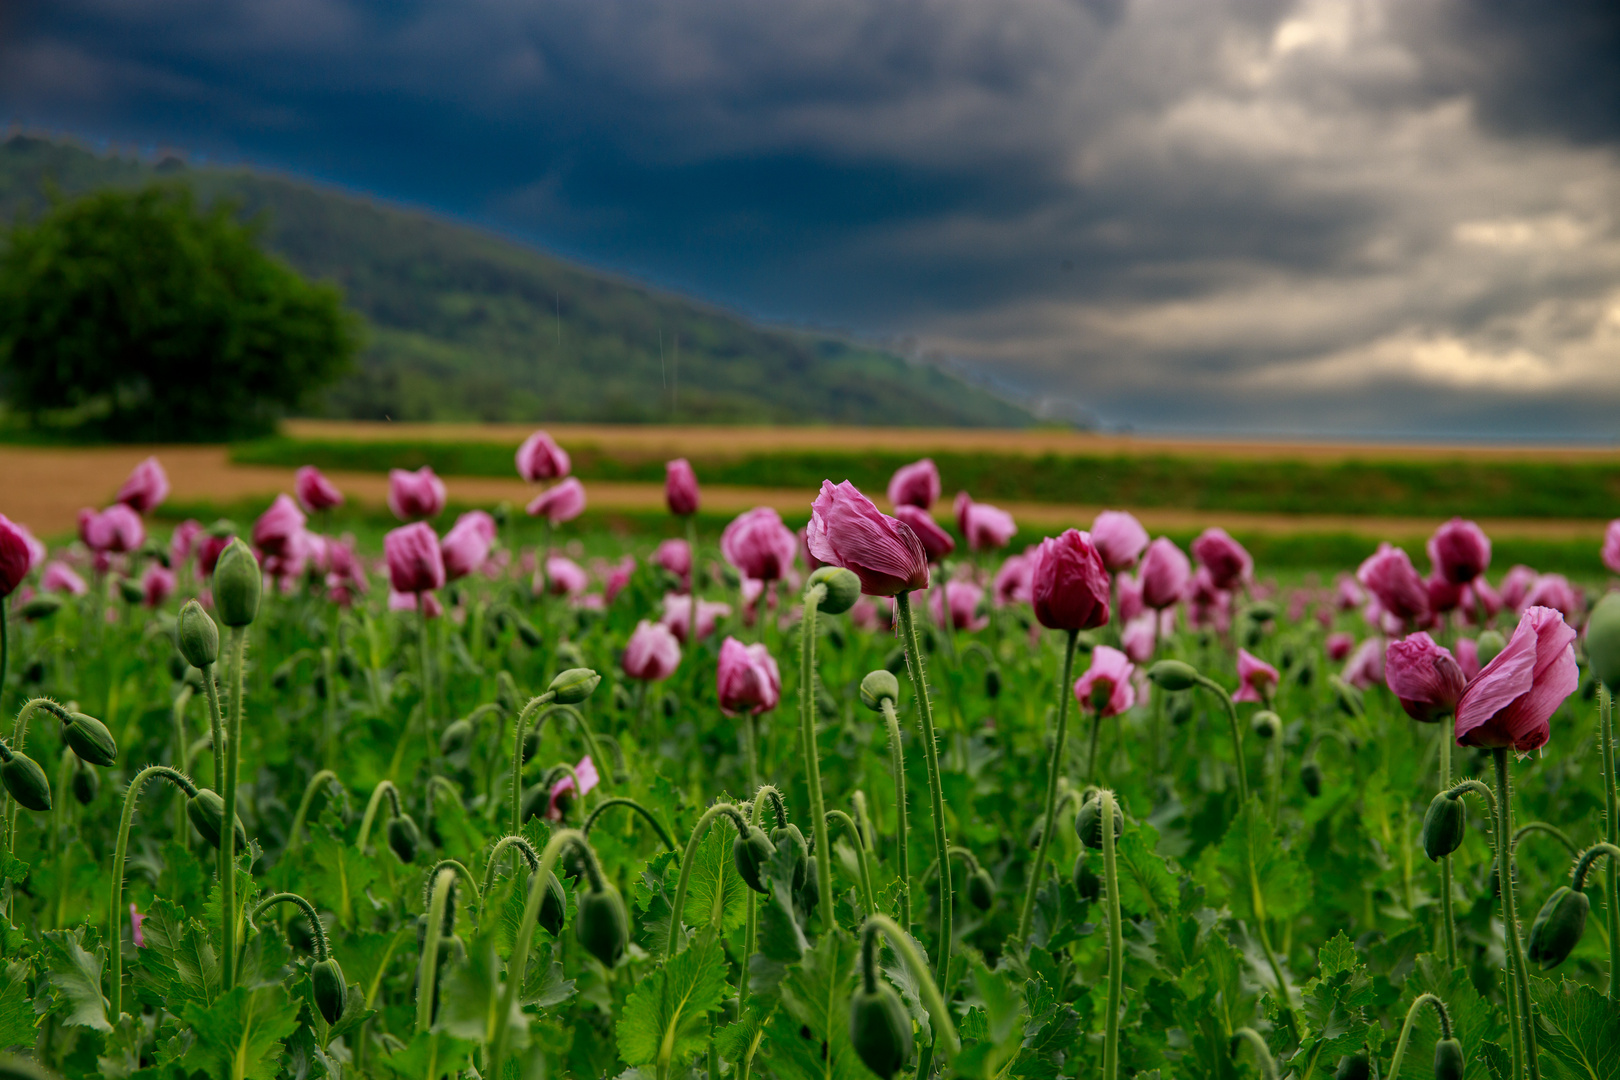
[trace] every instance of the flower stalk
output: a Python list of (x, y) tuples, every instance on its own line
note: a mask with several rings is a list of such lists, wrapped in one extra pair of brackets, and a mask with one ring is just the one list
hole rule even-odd
[(936, 857), (940, 863), (940, 928), (938, 946), (938, 983), (947, 985), (952, 946), (953, 892), (952, 875), (948, 858), (949, 845), (944, 818), (944, 807), (932, 710), (922, 665), (922, 659), (909, 592), (901, 591), (894, 596), (902, 634), (909, 678), (913, 685), (922, 733), (933, 817)]
[[(111, 1014), (115, 1021), (122, 1013), (122, 968), (121, 925), (123, 917), (123, 886), (129, 836), (134, 811), (140, 791), (148, 780), (156, 777), (169, 780), (189, 798), (197, 795), (197, 788), (184, 773), (166, 766), (150, 766), (140, 771), (131, 781), (125, 795), (116, 844), (110, 892), (108, 934), (110, 967), (109, 980)], [(233, 834), (235, 830), (227, 825), (221, 833)]]
[[(1062, 672), (1058, 689), (1058, 715), (1056, 732), (1048, 766), (1046, 795), (1042, 832), (1026, 886), (1017, 929), (1017, 942), (1021, 947), (1027, 943), (1035, 897), (1041, 882), (1042, 874), (1050, 845), (1057, 810), (1058, 780), (1063, 766), (1074, 663), (1078, 636), (1077, 631), (1068, 630)], [(1095, 773), (1096, 734), (1102, 710), (1098, 710), (1098, 718), (1093, 724), (1091, 755), (1092, 772)]]
[(818, 902), (824, 930), (830, 931), (834, 925), (831, 900), (831, 866), (826, 813), (820, 775), (815, 719), (815, 653), (818, 608), (827, 595), (827, 585), (816, 581), (804, 593), (804, 614), (800, 625), (801, 643), (801, 669), (799, 695), (802, 746), (810, 798), (815, 857), (818, 871), (817, 889), (819, 896)]
[(1540, 1080), (1537, 1042), (1524, 951), (1518, 928), (1513, 879), (1513, 857), (1510, 839), (1512, 830), (1511, 793), (1507, 747), (1496, 747), (1491, 750), (1496, 782), (1496, 808), (1495, 821), (1499, 855), (1497, 863), (1510, 988), (1510, 1018), (1514, 1031), (1515, 1074), (1534, 1080)]

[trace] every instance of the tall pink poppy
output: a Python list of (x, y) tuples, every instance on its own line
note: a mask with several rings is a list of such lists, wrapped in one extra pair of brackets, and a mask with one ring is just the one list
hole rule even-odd
[(781, 579), (793, 565), (798, 547), (797, 537), (782, 521), (779, 514), (771, 507), (757, 507), (737, 516), (723, 531), (720, 543), (721, 551), (726, 560), (746, 577), (762, 581), (771, 581)]
[(887, 489), (888, 499), (893, 507), (914, 506), (928, 511), (941, 495), (941, 482), (937, 468), (931, 458), (925, 458), (916, 462), (900, 467), (893, 475)]
[(1090, 535), (1102, 558), (1106, 568), (1114, 573), (1134, 567), (1150, 541), (1147, 531), (1133, 515), (1125, 511), (1103, 510), (1095, 519)]
[(584, 486), (577, 478), (570, 477), (540, 493), (526, 507), (527, 514), (536, 517), (543, 517), (554, 526), (577, 518), (586, 508), (586, 494)]
[(770, 711), (778, 706), (781, 696), (781, 680), (778, 666), (762, 643), (746, 645), (729, 635), (722, 644), (717, 669), (717, 691), (721, 710), (729, 716)]
[(1455, 517), (1439, 528), (1427, 543), (1427, 551), (1436, 572), (1455, 585), (1463, 585), (1472, 581), (1488, 568), (1491, 555), (1491, 541), (1475, 522)]
[(1213, 527), (1206, 529), (1191, 545), (1194, 556), (1208, 572), (1215, 589), (1230, 591), (1247, 582), (1252, 574), (1253, 562), (1247, 550), (1222, 529)]
[(677, 516), (688, 516), (697, 512), (701, 504), (701, 496), (699, 484), (693, 468), (686, 458), (677, 458), (666, 463), (666, 481), (665, 488), (666, 502), (671, 513)]
[(384, 550), (392, 588), (402, 594), (419, 593), (442, 588), (447, 578), (438, 540), (432, 528), (423, 521), (393, 529), (384, 536)]
[(622, 669), (631, 677), (643, 681), (659, 681), (671, 675), (679, 665), (681, 648), (673, 633), (664, 625), (641, 619), (628, 641), (621, 662)]
[(1081, 709), (1096, 711), (1100, 717), (1112, 717), (1129, 710), (1135, 702), (1135, 690), (1131, 680), (1135, 667), (1125, 653), (1103, 644), (1094, 648), (1090, 667), (1076, 682), (1072, 690)]
[(938, 562), (955, 551), (955, 542), (949, 533), (939, 525), (928, 511), (920, 507), (908, 504), (901, 504), (896, 507), (894, 517), (912, 529), (921, 543), (931, 562)]
[(402, 522), (437, 517), (443, 510), (447, 501), (446, 486), (428, 465), (413, 472), (399, 469), (390, 470), (387, 504), (391, 512)]
[(115, 501), (128, 506), (136, 512), (143, 515), (149, 513), (164, 501), (170, 493), (170, 484), (165, 472), (157, 458), (153, 456), (145, 459), (136, 465), (115, 496)]
[(1464, 672), (1450, 651), (1435, 643), (1426, 632), (1418, 632), (1402, 640), (1391, 642), (1386, 649), (1385, 676), (1387, 684), (1409, 716), (1420, 722), (1433, 723), (1453, 713), (1466, 687)]
[(1175, 604), (1183, 597), (1191, 577), (1191, 565), (1187, 556), (1167, 537), (1159, 537), (1149, 543), (1143, 555), (1139, 572), (1143, 603), (1150, 608), (1162, 610)]
[(1253, 655), (1245, 649), (1240, 649), (1238, 657), (1238, 673), (1241, 687), (1232, 696), (1233, 702), (1264, 702), (1275, 690), (1279, 681), (1279, 673), (1275, 667)]
[(1576, 633), (1555, 609), (1533, 605), (1524, 612), (1514, 633), (1502, 651), (1486, 665), (1461, 696), (1455, 715), (1455, 734), (1458, 745), (1494, 748), (1511, 747), (1521, 755), (1542, 747), (1550, 738), (1550, 718), (1578, 686), (1579, 676), (1573, 648)]
[(1102, 626), (1110, 620), (1109, 579), (1101, 557), (1087, 535), (1071, 528), (1055, 538), (1045, 538), (1036, 549), (1031, 569), (1031, 588), (1032, 602), (1037, 620), (1046, 628), (1076, 631)]
[(522, 443), (515, 456), (517, 470), (522, 479), (531, 483), (567, 477), (571, 469), (570, 457), (544, 430), (536, 430)]
[(892, 595), (928, 587), (930, 576), (926, 550), (913, 530), (898, 519), (883, 514), (847, 480), (837, 485), (825, 480), (813, 505), (807, 536), (810, 549), (824, 563), (848, 568), (860, 579), (863, 592), (869, 595)]
[(1016, 523), (1010, 514), (990, 504), (974, 502), (966, 492), (959, 492), (954, 507), (959, 530), (964, 537), (971, 551), (981, 551), (1005, 548), (1017, 531)]
[(294, 480), (294, 494), (299, 504), (310, 514), (334, 508), (344, 502), (344, 496), (317, 467), (306, 465), (296, 470)]

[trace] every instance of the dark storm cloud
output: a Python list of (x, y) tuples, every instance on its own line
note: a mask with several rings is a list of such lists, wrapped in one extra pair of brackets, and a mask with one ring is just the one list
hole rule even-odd
[(1620, 398), (1620, 191), (1613, 5), (1403, 0), (779, 0), (485, 0), (380, 4), (336, 0), (79, 0), (24, 9), (0, 43), (0, 106), (25, 122), (245, 158), (478, 219), (569, 254), (771, 317), (888, 337), (1070, 412), (1131, 424), (1292, 430), (1499, 431), (1504, 419), (1541, 434), (1601, 433)]

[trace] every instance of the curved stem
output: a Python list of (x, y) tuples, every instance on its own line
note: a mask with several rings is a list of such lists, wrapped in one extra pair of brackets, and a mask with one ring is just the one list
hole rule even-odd
[(1492, 748), (1496, 781), (1498, 810), (1496, 817), (1498, 838), (1501, 843), (1498, 869), (1503, 917), (1510, 976), (1516, 989), (1509, 990), (1517, 995), (1520, 1014), (1517, 1024), (1522, 1033), (1515, 1041), (1522, 1047), (1525, 1070), (1530, 1080), (1540, 1080), (1536, 1035), (1523, 948), (1518, 928), (1512, 871), (1513, 855), (1509, 840), (1511, 825), (1511, 792), (1506, 747)]
[(944, 808), (932, 711), (922, 665), (922, 660), (909, 593), (901, 592), (895, 596), (896, 610), (904, 637), (904, 648), (909, 676), (912, 682), (922, 731), (934, 826), (936, 855), (941, 861), (941, 907), (938, 952), (938, 983), (949, 986), (948, 974), (953, 943), (952, 924), (952, 879), (947, 854), (949, 846), (944, 819)]
[(130, 827), (139, 793), (148, 779), (159, 777), (170, 780), (188, 797), (198, 794), (195, 785), (182, 772), (167, 766), (149, 766), (135, 775), (126, 791), (116, 844), (110, 890), (108, 941), (109, 946), (111, 1014), (115, 1022), (122, 1012), (122, 934), (121, 930), (123, 885)]
[[(1620, 819), (1617, 815), (1616, 768), (1613, 726), (1613, 710), (1611, 697), (1605, 685), (1600, 681), (1598, 687), (1604, 770), (1603, 782), (1606, 816), (1606, 839), (1609, 844), (1620, 845)], [(1606, 915), (1610, 961), (1610, 973), (1608, 997), (1611, 1002), (1620, 1002), (1620, 895), (1616, 892), (1620, 877), (1615, 862), (1612, 858), (1606, 868)]]
[(1196, 677), (1198, 684), (1214, 693), (1222, 701), (1228, 714), (1238, 777), (1240, 799), (1246, 807), (1248, 800), (1248, 785), (1243, 748), (1242, 731), (1235, 705), (1230, 695), (1222, 685), (1200, 674)]
[(896, 854), (896, 870), (900, 885), (900, 925), (909, 935), (912, 925), (911, 886), (908, 861), (908, 816), (904, 761), (901, 732), (894, 703), (890, 698), (884, 698), (881, 703), (881, 710), (888, 730), (897, 819)]
[(1235, 1056), (1239, 1043), (1245, 1041), (1253, 1048), (1262, 1080), (1278, 1080), (1278, 1071), (1276, 1063), (1263, 1037), (1251, 1027), (1244, 1026), (1234, 1030), (1231, 1039), (1232, 1046), (1231, 1052)]
[(960, 1040), (943, 996), (912, 940), (894, 921), (884, 915), (873, 913), (865, 919), (861, 928), (861, 975), (868, 989), (876, 989), (875, 939), (878, 932), (883, 933), (896, 953), (910, 969), (918, 984), (919, 994), (931, 1016), (936, 1043), (943, 1043), (948, 1058), (960, 1049)]
[(223, 710), (220, 701), (217, 682), (215, 678), (215, 666), (211, 664), (200, 669), (205, 689), (205, 695), (208, 703), (211, 738), (211, 747), (214, 766), (213, 784), (217, 787), (222, 787), (224, 780), (224, 756), (225, 746)]
[(675, 851), (676, 845), (665, 828), (647, 808), (635, 800), (627, 797), (614, 797), (602, 801), (592, 810), (583, 823), (581, 831), (588, 836), (595, 823), (605, 810), (617, 806), (624, 806), (633, 810), (647, 821), (667, 849)]
[(510, 831), (515, 834), (521, 832), (521, 787), (523, 759), (523, 746), (529, 720), (535, 710), (552, 701), (555, 696), (554, 692), (548, 691), (530, 700), (520, 712), (515, 724), (510, 787)]
[(313, 905), (301, 896), (290, 892), (282, 892), (271, 895), (257, 904), (247, 918), (247, 923), (251, 927), (265, 910), (277, 904), (286, 903), (299, 907), (310, 924), (315, 941), (315, 952), (317, 961), (326, 961), (330, 955), (329, 944), (325, 929)]
[(456, 873), (454, 869), (444, 867), (432, 879), (430, 890), (431, 900), (429, 905), (424, 945), (419, 964), (419, 973), (417, 993), (416, 1030), (418, 1034), (427, 1032), (431, 1028), (436, 985), (438, 955), (444, 917), (448, 902), (448, 895), (454, 884)]
[(1539, 832), (1552, 837), (1558, 841), (1567, 849), (1571, 856), (1579, 856), (1581, 850), (1562, 830), (1546, 822), (1535, 821), (1526, 823), (1515, 829), (1510, 840), (1510, 848), (1516, 852), (1517, 847), (1524, 837), (1530, 834)]
[(1109, 966), (1103, 1062), (1103, 1080), (1117, 1080), (1119, 1065), (1119, 1022), (1124, 960), (1113, 821), (1119, 809), (1112, 791), (1104, 790), (1100, 794), (1105, 899), (1108, 921)]
[(713, 821), (720, 816), (728, 816), (737, 828), (740, 835), (746, 836), (749, 828), (749, 822), (736, 806), (726, 803), (719, 803), (707, 810), (696, 823), (681, 859), (681, 868), (675, 895), (665, 956), (667, 960), (675, 955), (689, 881), (697, 846)]
[(1593, 863), (1600, 857), (1607, 857), (1612, 867), (1616, 858), (1620, 858), (1620, 848), (1604, 841), (1594, 845), (1582, 854), (1575, 867), (1572, 877), (1572, 889), (1577, 892), (1584, 891), (1587, 876)]
[(826, 585), (818, 583), (805, 591), (803, 617), (800, 624), (801, 644), (801, 665), (799, 695), (802, 746), (811, 805), (811, 816), (818, 875), (817, 886), (823, 929), (830, 932), (834, 924), (831, 900), (831, 866), (825, 807), (820, 775), (815, 719), (815, 651), (818, 607), (826, 593)]
[(1422, 993), (1413, 1001), (1406, 1013), (1390, 1065), (1388, 1075), (1394, 1080), (1398, 1080), (1415, 1018), (1423, 1006), (1428, 1005), (1432, 1006), (1438, 1014), (1441, 1027), (1441, 1039), (1448, 1039), (1452, 1037), (1451, 1019), (1443, 1001), (1433, 993)]
[(429, 870), (426, 879), (430, 887), (440, 870), (449, 869), (454, 871), (462, 878), (473, 897), (475, 903), (481, 906), (482, 900), (482, 892), (477, 881), (470, 870), (462, 863), (453, 859), (442, 859)]
[(287, 841), (286, 852), (290, 853), (300, 846), (302, 839), (302, 830), (315, 794), (323, 783), (340, 781), (337, 774), (331, 769), (322, 769), (313, 776), (307, 785), (297, 809)]
[(357, 839), (357, 850), (363, 855), (368, 854), (367, 842), (380, 804), (384, 797), (388, 798), (394, 815), (399, 816), (399, 800), (397, 788), (391, 780), (382, 780), (374, 789), (369, 799), (363, 815)]
[[(1017, 929), (1017, 941), (1020, 946), (1026, 945), (1036, 893), (1039, 889), (1052, 834), (1057, 805), (1058, 779), (1063, 766), (1073, 666), (1077, 643), (1077, 631), (1069, 630), (1067, 639), (1059, 688), (1058, 717), (1054, 742), (1048, 765), (1046, 797), (1042, 831), (1027, 883)], [(1091, 752), (1091, 773), (1095, 773), (1097, 720), (1093, 726)]]
[(859, 828), (849, 814), (837, 808), (826, 811), (826, 817), (828, 821), (836, 820), (843, 824), (855, 841), (858, 864), (860, 872), (862, 893), (867, 915), (875, 913), (876, 908), (867, 859), (865, 844), (862, 840)]
[(228, 991), (235, 987), (236, 894), (235, 885), (235, 832), (236, 808), (243, 706), (243, 672), (246, 638), (245, 627), (231, 627), (230, 632), (230, 717), (226, 749), (220, 853), (223, 896), (222, 915), (222, 940), (223, 990)]
[(767, 800), (771, 804), (776, 816), (778, 829), (788, 824), (788, 816), (784, 798), (780, 790), (772, 785), (762, 785), (757, 788), (750, 813), (750, 821), (755, 824), (760, 824), (763, 819), (763, 808)]
[(539, 855), (527, 839), (518, 835), (508, 835), (497, 841), (490, 853), (486, 866), (482, 887), (474, 893), (479, 903), (479, 923), (483, 922), (483, 903), (493, 886), (495, 873), (506, 850), (510, 848), (516, 849), (529, 866), (531, 872), (539, 866)]

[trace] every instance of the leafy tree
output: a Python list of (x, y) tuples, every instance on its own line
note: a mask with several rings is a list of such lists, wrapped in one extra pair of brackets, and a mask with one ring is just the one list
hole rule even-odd
[(159, 184), (134, 192), (104, 191), (56, 204), (34, 224), (18, 223), (0, 254), (0, 366), (11, 405), (35, 419), (63, 419), (113, 438), (143, 440), (217, 440), (268, 432), (279, 412), (297, 406), (349, 368), (359, 343), (360, 326), (332, 285), (311, 283), (259, 249), (257, 225), (241, 225), (228, 204), (201, 210), (185, 187)]

